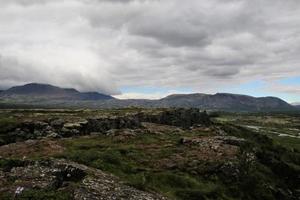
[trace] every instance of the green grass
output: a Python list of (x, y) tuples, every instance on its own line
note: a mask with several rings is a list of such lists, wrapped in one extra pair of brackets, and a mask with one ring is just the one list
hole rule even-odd
[(25, 162), (22, 161), (17, 159), (10, 159), (0, 158), (0, 168), (4, 170), (5, 171), (9, 171), (11, 168), (16, 167), (24, 166)]
[(290, 151), (294, 151), (295, 152), (300, 153), (300, 140), (299, 138), (285, 137), (274, 136), (272, 137), (275, 142), (279, 145), (281, 145), (290, 150)]
[(11, 130), (11, 129), (15, 128), (18, 123), (14, 118), (5, 117), (1, 117), (0, 120), (0, 134), (2, 133), (6, 133), (6, 132)]
[(62, 191), (58, 191), (44, 190), (33, 189), (29, 190), (25, 190), (21, 195), (16, 198), (18, 200), (56, 200), (69, 200), (73, 199), (69, 192)]
[(189, 197), (197, 196), (196, 193), (206, 198), (213, 193), (218, 193), (218, 185), (213, 182), (191, 174), (187, 172), (180, 171), (179, 169), (166, 170), (155, 164), (159, 161), (170, 158), (175, 155), (186, 151), (186, 147), (179, 144), (180, 138), (184, 135), (199, 135), (208, 133), (194, 133), (183, 133), (183, 135), (174, 134), (154, 135), (143, 135), (123, 141), (118, 141), (115, 137), (105, 136), (100, 136), (92, 138), (81, 138), (69, 140), (64, 143), (67, 148), (65, 153), (59, 156), (91, 166), (113, 174), (121, 178), (127, 184), (143, 190), (160, 192), (174, 199), (186, 199)]
[(14, 142), (14, 138), (8, 137), (6, 133), (14, 129), (18, 125), (18, 121), (15, 119), (10, 117), (4, 116), (6, 117), (0, 116), (0, 145), (3, 145), (12, 142)]

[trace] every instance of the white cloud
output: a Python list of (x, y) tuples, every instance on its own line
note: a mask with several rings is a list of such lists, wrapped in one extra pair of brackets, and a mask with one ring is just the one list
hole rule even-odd
[(126, 92), (119, 95), (114, 95), (115, 98), (122, 99), (152, 99), (152, 100), (156, 99), (160, 99), (165, 97), (169, 95), (176, 94), (187, 94), (193, 92), (191, 91), (173, 90), (166, 90), (162, 92), (147, 93), (143, 92)]
[[(300, 5), (298, 0), (267, 0), (263, 1), (231, 0), (227, 1), (217, 0), (206, 1), (202, 0), (190, 0), (186, 1), (174, 0), (155, 1), (145, 0), (110, 1), (106, 0), (25, 0), (18, 0), (8, 1), (0, 0), (0, 72), (1, 88), (29, 82), (43, 82), (66, 87), (73, 87), (82, 90), (93, 90), (116, 95), (120, 93), (119, 88), (130, 86), (144, 86), (176, 88), (181, 87), (189, 87), (196, 91), (205, 92), (217, 92), (219, 88), (259, 79), (269, 82), (282, 78), (300, 75), (300, 34)], [(132, 93), (119, 96), (157, 98), (162, 94), (136, 94)]]
[(164, 97), (167, 95), (160, 93), (153, 93), (149, 94), (141, 93), (136, 93), (130, 92), (132, 93), (123, 93), (119, 95), (114, 95), (115, 98), (122, 99), (159, 99)]
[(295, 85), (295, 84), (290, 85), (286, 84), (282, 84), (274, 82), (272, 82), (268, 84), (265, 88), (266, 89), (264, 90), (271, 91), (279, 93), (283, 93), (296, 95), (300, 95), (300, 83)]

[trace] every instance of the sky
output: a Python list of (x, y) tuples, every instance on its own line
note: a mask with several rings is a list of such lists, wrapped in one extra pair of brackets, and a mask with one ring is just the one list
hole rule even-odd
[(289, 102), (300, 102), (300, 0), (184, 0), (23, 0), (0, 0), (0, 89), (5, 89), (12, 86), (35, 82), (75, 88), (81, 91), (96, 91), (120, 98), (160, 98), (173, 93), (211, 93), (224, 92), (246, 94), (256, 96), (277, 96)]

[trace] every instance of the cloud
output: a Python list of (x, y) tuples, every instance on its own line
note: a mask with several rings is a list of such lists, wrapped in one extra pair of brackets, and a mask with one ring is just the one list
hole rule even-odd
[(5, 88), (18, 84), (30, 82), (44, 82), (66, 87), (73, 87), (83, 91), (93, 90), (115, 95), (120, 94), (120, 88), (146, 86), (159, 88), (164, 87), (170, 88), (187, 87), (200, 92), (216, 92), (222, 88), (257, 80), (269, 82), (293, 76), (300, 75), (300, 33), (300, 5), (298, 0), (269, 0), (261, 1), (231, 0), (227, 1), (217, 0), (206, 1), (202, 0), (190, 0), (186, 1), (174, 0), (128, 0), (124, 1), (118, 0), (109, 1), (105, 0), (16, 0), (8, 1), (0, 0), (1, 11), (0, 16), (0, 87)]
[(120, 95), (114, 95), (115, 98), (122, 99), (159, 99), (164, 97), (168, 95), (165, 94), (159, 93), (146, 94), (144, 93), (123, 93)]
[(145, 91), (141, 91), (141, 88), (140, 88), (135, 92), (125, 92), (121, 94), (117, 95), (114, 95), (115, 98), (122, 99), (150, 99), (154, 100), (156, 99), (160, 99), (172, 94), (184, 94), (193, 93), (193, 91), (178, 90), (168, 89), (164, 88), (162, 91), (156, 92), (150, 92), (145, 89)]
[(269, 83), (265, 89), (265, 90), (270, 91), (276, 92), (279, 93), (283, 93), (296, 95), (300, 95), (300, 83), (295, 85), (295, 84), (290, 85), (286, 84), (281, 84), (276, 82), (272, 82), (270, 83)]

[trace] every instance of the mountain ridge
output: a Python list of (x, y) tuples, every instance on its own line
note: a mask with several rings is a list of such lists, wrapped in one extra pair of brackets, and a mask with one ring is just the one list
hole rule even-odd
[(104, 100), (113, 99), (113, 97), (109, 95), (102, 94), (97, 92), (80, 92), (77, 90), (73, 88), (63, 88), (55, 86), (49, 84), (37, 83), (31, 83), (20, 86), (14, 86), (8, 89), (3, 91), (0, 93), (0, 97), (6, 97), (17, 98), (21, 96), (23, 96), (35, 98), (45, 98), (61, 100)]
[(80, 92), (73, 88), (62, 88), (47, 84), (32, 83), (21, 86), (16, 86), (4, 91), (0, 93), (0, 100), (5, 100), (13, 104), (17, 102), (18, 103), (32, 104), (40, 106), (47, 105), (51, 107), (65, 107), (100, 108), (118, 108), (135, 106), (136, 107), (146, 107), (150, 108), (155, 107), (183, 107), (188, 108), (193, 107), (205, 110), (236, 111), (252, 111), (256, 112), (265, 111), (284, 111), (297, 110), (297, 107), (291, 105), (280, 98), (268, 96), (269, 97), (254, 97), (247, 95), (226, 93), (206, 94), (202, 93), (182, 94), (172, 94), (158, 100), (138, 99), (117, 99), (111, 96), (95, 92)]
[(231, 110), (254, 110), (258, 111), (263, 110), (292, 110), (295, 108), (283, 100), (279, 98), (275, 97), (253, 97), (248, 95), (225, 93), (207, 94), (197, 93), (192, 94), (176, 95), (171, 95), (166, 97), (160, 100), (164, 103), (175, 107), (180, 104), (181, 105), (185, 105), (185, 107), (199, 107), (204, 109)]

